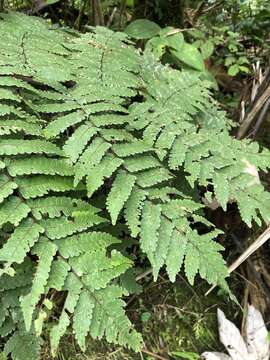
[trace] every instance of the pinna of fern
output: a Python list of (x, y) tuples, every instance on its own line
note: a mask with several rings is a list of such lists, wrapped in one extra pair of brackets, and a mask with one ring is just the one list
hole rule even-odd
[[(87, 335), (139, 350), (142, 340), (125, 313), (122, 297), (128, 293), (120, 279), (133, 265), (127, 254), (123, 255), (115, 246), (126, 240), (112, 235), (117, 225), (124, 222), (150, 262), (155, 280), (161, 268), (165, 265), (170, 280), (174, 281), (182, 266), (191, 285), (198, 274), (210, 283), (226, 288), (227, 267), (221, 255), (222, 247), (216, 240), (220, 231), (204, 217), (205, 204), (199, 193), (205, 190), (204, 197), (210, 202), (214, 197), (225, 210), (229, 201), (237, 202), (242, 218), (248, 223), (269, 219), (269, 195), (250, 171), (252, 166), (265, 171), (269, 166), (269, 152), (264, 149), (261, 153), (256, 144), (233, 139), (228, 132), (230, 124), (211, 98), (207, 85), (194, 75), (180, 72), (161, 65), (148, 54), (144, 56), (137, 51), (126, 36), (101, 27), (94, 28), (88, 33), (74, 36), (64, 31), (52, 29), (38, 19), (19, 14), (1, 14), (0, 35), (3, 42), (0, 52), (0, 256), (1, 267), (0, 335), (7, 339), (4, 352), (11, 353), (14, 359), (37, 358), (44, 324), (51, 324), (50, 334), (52, 353), (56, 354), (60, 339), (71, 325), (79, 346), (84, 350)], [(102, 194), (107, 198), (101, 209), (92, 205)], [(58, 293), (63, 294), (61, 304), (55, 305)], [(26, 341), (29, 345), (22, 354), (20, 345)]]

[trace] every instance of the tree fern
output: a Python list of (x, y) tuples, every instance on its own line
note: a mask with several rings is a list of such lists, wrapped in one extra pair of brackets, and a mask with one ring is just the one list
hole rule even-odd
[[(226, 278), (228, 274), (217, 237), (220, 233), (205, 217), (204, 208), (214, 202), (225, 209), (229, 202), (237, 202), (243, 220), (249, 225), (269, 219), (269, 196), (259, 179), (257, 170), (267, 171), (269, 164), (269, 152), (265, 149), (261, 151), (255, 143), (235, 140), (229, 134), (231, 123), (219, 109), (210, 96), (207, 82), (200, 80), (196, 74), (176, 71), (160, 64), (149, 54), (142, 55), (124, 34), (97, 27), (84, 34), (74, 34), (50, 28), (46, 23), (32, 17), (12, 13), (1, 14), (0, 35), (2, 42), (0, 52), (0, 229), (0, 335), (6, 339), (4, 351), (15, 359), (37, 359), (40, 346), (39, 338), (47, 321), (51, 324), (50, 335), (52, 354), (56, 355), (59, 342), (70, 326), (81, 349), (85, 349), (87, 336), (100, 339), (104, 337), (110, 342), (140, 350), (142, 339), (125, 313), (123, 296), (129, 294), (122, 279), (133, 265), (127, 254), (120, 253), (128, 236), (113, 236), (117, 231), (115, 225), (126, 223), (131, 235), (151, 264), (155, 280), (164, 265), (173, 282), (182, 268), (192, 284), (197, 274), (209, 282), (227, 289)], [(56, 293), (61, 293), (63, 300), (60, 305), (55, 303)], [(26, 340), (28, 346), (20, 350)]]

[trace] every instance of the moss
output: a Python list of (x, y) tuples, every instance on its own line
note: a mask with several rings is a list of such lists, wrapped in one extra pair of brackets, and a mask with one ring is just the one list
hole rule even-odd
[[(201, 281), (192, 287), (183, 279), (178, 276), (178, 280), (173, 284), (166, 279), (160, 278), (158, 282), (154, 283), (150, 280), (148, 284), (145, 284), (145, 290), (139, 295), (130, 299), (130, 304), (127, 310), (129, 315), (136, 324), (137, 328), (142, 332), (146, 349), (151, 352), (164, 355), (166, 357), (174, 352), (183, 352), (187, 351), (194, 352), (199, 354), (204, 351), (221, 350), (218, 337), (217, 326), (216, 311), (218, 307), (226, 311), (227, 314), (234, 310), (234, 304), (229, 302), (228, 297), (217, 292), (212, 292), (206, 298), (205, 293), (209, 288), (206, 283)], [(119, 360), (130, 360), (153, 359), (145, 354), (136, 354), (122, 348), (112, 346), (102, 341), (88, 340), (86, 353), (82, 355), (71, 333), (62, 340), (57, 360), (102, 360), (106, 359)], [(50, 360), (49, 344), (45, 344), (43, 353), (42, 360)]]

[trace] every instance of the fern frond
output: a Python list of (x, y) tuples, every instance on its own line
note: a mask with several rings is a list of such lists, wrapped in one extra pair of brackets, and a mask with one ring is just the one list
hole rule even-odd
[(33, 216), (38, 220), (42, 219), (44, 215), (50, 218), (61, 217), (59, 216), (64, 215), (68, 217), (72, 216), (73, 212), (80, 210), (84, 208), (89, 208), (89, 205), (80, 200), (74, 199), (70, 197), (64, 196), (49, 196), (51, 197), (46, 197), (28, 200), (27, 199), (27, 204), (31, 209)]
[[(32, 263), (31, 262), (29, 257), (25, 257), (25, 261), (19, 264), (14, 264), (14, 270), (15, 274), (14, 276), (10, 276), (6, 274), (3, 274), (0, 278), (0, 283), (2, 294), (5, 293), (5, 295), (8, 299), (9, 290), (17, 290), (21, 288), (27, 288), (31, 285), (32, 279), (32, 277), (34, 273), (34, 268)], [(14, 304), (15, 299), (12, 303), (12, 301), (7, 305), (10, 306), (13, 302), (13, 306)], [(5, 297), (2, 297), (2, 301), (3, 299)], [(1, 309), (3, 309), (2, 306)]]
[(32, 122), (28, 122), (21, 120), (0, 120), (0, 135), (9, 135), (13, 133), (23, 132), (27, 135), (31, 135), (40, 136), (42, 133), (42, 129), (40, 125), (36, 123)]
[(156, 200), (160, 200), (161, 202), (166, 203), (170, 201), (171, 200), (171, 196), (176, 195), (183, 197), (187, 196), (185, 195), (175, 188), (174, 187), (164, 186), (160, 187), (162, 188), (153, 188), (148, 190), (148, 198), (153, 201)]
[(96, 165), (94, 171), (87, 176), (87, 193), (89, 197), (91, 197), (95, 191), (99, 189), (103, 184), (106, 178), (108, 178), (113, 175), (118, 168), (122, 165), (123, 161), (123, 160), (112, 155), (108, 154), (109, 155), (104, 156), (100, 163)]
[(21, 100), (21, 98), (12, 91), (13, 90), (3, 88), (1, 89), (0, 90), (0, 99), (3, 100), (10, 100), (20, 102)]
[(22, 175), (39, 174), (49, 175), (72, 176), (74, 172), (73, 168), (64, 160), (60, 159), (56, 159), (41, 157), (32, 157), (29, 159), (26, 158), (22, 159), (12, 160), (7, 167), (9, 174), (13, 177)]
[(88, 294), (87, 290), (83, 290), (80, 294), (73, 320), (73, 327), (76, 339), (81, 349), (84, 351), (86, 350), (85, 341), (86, 338), (89, 332), (93, 314), (94, 307), (95, 305), (92, 298)]
[(21, 307), (23, 313), (26, 329), (29, 333), (31, 326), (32, 322), (32, 318), (35, 307), (44, 291), (48, 278), (54, 255), (56, 254), (57, 248), (53, 243), (45, 240), (41, 241), (33, 248), (32, 253), (39, 257), (39, 261), (37, 267), (36, 273), (33, 280), (31, 291), (20, 299)]
[(62, 152), (56, 145), (51, 143), (44, 140), (26, 140), (4, 139), (0, 141), (0, 155), (8, 155), (31, 154), (43, 154), (41, 153), (47, 154), (62, 155)]
[(144, 201), (146, 198), (148, 194), (146, 191), (135, 186), (132, 190), (129, 198), (125, 204), (125, 218), (126, 220), (132, 236), (135, 237), (139, 234), (141, 221), (140, 220), (141, 213)]
[(89, 124), (85, 123), (75, 130), (71, 137), (68, 139), (63, 147), (63, 150), (66, 156), (74, 163), (76, 162), (81, 154), (85, 148), (87, 144), (98, 131), (98, 128), (94, 127), (90, 122)]
[[(177, 233), (173, 234), (174, 226), (172, 222), (168, 219), (164, 217), (159, 217), (160, 221), (160, 226), (158, 235), (158, 239), (156, 239), (157, 244), (152, 259), (153, 274), (155, 281), (157, 278), (160, 270), (163, 266), (167, 260), (167, 270), (172, 279), (174, 276), (174, 274), (177, 274), (179, 270), (179, 265), (183, 261), (183, 256), (179, 250), (183, 248), (183, 244), (177, 242)], [(174, 244), (177, 243), (177, 246)]]
[(18, 226), (0, 250), (0, 261), (6, 262), (9, 264), (17, 263), (21, 263), (30, 249), (39, 239), (40, 234), (44, 232), (44, 228), (38, 224), (35, 224), (31, 219), (24, 219)]
[(126, 169), (130, 172), (136, 172), (153, 168), (160, 167), (160, 163), (154, 156), (148, 155), (141, 155), (137, 156), (136, 156), (125, 159), (124, 165)]
[(44, 229), (48, 238), (53, 240), (68, 236), (78, 232), (82, 231), (106, 221), (105, 219), (96, 214), (98, 212), (92, 208), (91, 210), (85, 213), (84, 216), (74, 216), (72, 220), (70, 220), (64, 216), (56, 218), (48, 219), (43, 219), (39, 222)]
[[(40, 197), (47, 194), (51, 191), (58, 192), (64, 192), (74, 190), (73, 179), (72, 177), (68, 177), (56, 176), (53, 177), (44, 175), (38, 175), (34, 177), (21, 177), (16, 180), (17, 186), (19, 186), (21, 193), (25, 199)], [(84, 189), (84, 187), (77, 186), (76, 190)]]
[(143, 188), (147, 188), (152, 187), (160, 183), (165, 182), (173, 178), (173, 174), (171, 173), (166, 169), (162, 167), (163, 168), (157, 168), (148, 170), (138, 174), (137, 178), (137, 182), (139, 186)]
[(129, 198), (133, 188), (136, 181), (136, 177), (123, 171), (118, 173), (112, 186), (112, 188), (107, 198), (106, 204), (112, 220), (112, 224), (115, 225), (119, 214), (128, 198)]
[(2, 203), (4, 199), (11, 195), (18, 186), (14, 181), (4, 174), (0, 174), (0, 203)]
[(132, 156), (130, 155), (142, 154), (146, 152), (148, 152), (152, 150), (152, 147), (145, 143), (145, 142), (141, 140), (138, 140), (131, 143), (117, 144), (113, 146), (113, 150), (116, 154), (118, 156), (122, 158)]
[(30, 334), (26, 332), (15, 331), (5, 345), (4, 350), (4, 354), (8, 355), (11, 354), (13, 359), (22, 360), (26, 359), (33, 360), (37, 360), (39, 356), (41, 346), (38, 339), (34, 334)]
[(21, 201), (18, 197), (14, 196), (10, 196), (7, 201), (0, 205), (0, 226), (1, 228), (3, 224), (10, 223), (14, 225), (14, 226), (18, 226), (22, 219), (26, 218), (29, 213), (31, 210), (31, 208)]
[[(201, 208), (201, 205), (187, 199), (181, 200), (177, 200), (162, 206), (153, 204), (148, 201), (145, 204), (142, 211), (141, 234), (141, 245), (142, 249), (147, 255), (152, 265), (154, 277), (156, 278), (160, 269), (165, 263), (170, 281), (174, 281), (184, 262), (186, 274), (191, 284), (193, 283), (195, 275), (199, 272), (201, 277), (205, 278), (208, 282), (218, 284), (226, 288), (225, 278), (228, 274), (225, 264), (220, 253), (223, 248), (212, 240), (220, 233), (218, 231), (204, 235), (198, 235), (196, 230), (192, 230), (191, 225), (187, 219), (187, 214)], [(213, 261), (210, 265), (204, 255), (203, 247), (208, 242), (208, 249), (211, 254)], [(202, 247), (196, 245), (200, 240)]]
[[(61, 133), (62, 133), (67, 129), (72, 126), (83, 121), (86, 117), (85, 113), (81, 111), (75, 111), (77, 112), (72, 112), (66, 115), (61, 116), (56, 119), (55, 119), (45, 128), (44, 133), (47, 138), (51, 138), (55, 137)], [(59, 103), (61, 104), (57, 104), (54, 106), (58, 105), (54, 112), (63, 112), (68, 110), (72, 110), (72, 108), (70, 109), (63, 108), (64, 103)], [(51, 107), (48, 107), (49, 110), (45, 112), (51, 112)], [(46, 111), (48, 105), (46, 103)], [(40, 108), (37, 109), (40, 111)]]
[(70, 270), (70, 267), (68, 263), (64, 260), (60, 258), (56, 260), (52, 263), (47, 283), (45, 292), (47, 293), (50, 289), (54, 289), (58, 291), (62, 291), (67, 277)]
[(74, 183), (76, 187), (80, 180), (89, 173), (94, 166), (99, 164), (101, 160), (111, 146), (112, 145), (106, 142), (101, 138), (97, 138), (92, 142), (79, 159), (79, 160), (75, 166), (75, 179)]
[[(144, 205), (142, 213), (141, 232), (141, 247), (143, 251), (149, 255), (155, 251), (157, 243), (158, 237), (158, 231), (160, 227), (161, 219), (161, 211), (162, 209), (160, 205), (155, 205), (148, 201)], [(151, 227), (148, 225), (151, 224)]]
[[(72, 286), (66, 283), (68, 293), (74, 302), (67, 304), (68, 297), (62, 311), (68, 310), (72, 313), (74, 312), (73, 326), (77, 340), (83, 349), (85, 338), (89, 331), (93, 338), (101, 338), (105, 334), (107, 340), (124, 345), (128, 345), (137, 349), (142, 338), (132, 329), (131, 324), (123, 312), (124, 303), (118, 298), (122, 296), (123, 291), (120, 287), (111, 285), (110, 282), (128, 269), (132, 262), (116, 251), (112, 252), (110, 258), (106, 254), (106, 249), (109, 245), (119, 241), (108, 234), (98, 233), (93, 233), (88, 235), (84, 234), (67, 239), (59, 240), (56, 243), (62, 256), (67, 259), (71, 267), (80, 278), (71, 277)], [(51, 336), (53, 340), (53, 344), (59, 341), (58, 330), (63, 326), (68, 326), (70, 320), (66, 316), (65, 312), (62, 312), (59, 323), (52, 331)], [(86, 307), (84, 314), (83, 327), (79, 326), (84, 307)], [(97, 269), (100, 269), (96, 272), (91, 271), (94, 263)], [(76, 295), (80, 292), (79, 299)], [(125, 337), (122, 338), (123, 330)], [(85, 317), (86, 312), (89, 315)], [(83, 289), (82, 293), (79, 289)]]
[(54, 325), (50, 333), (50, 338), (52, 353), (55, 356), (61, 338), (65, 333), (67, 329), (70, 324), (70, 319), (68, 313), (73, 314), (79, 298), (82, 289), (82, 285), (80, 281), (73, 273), (69, 273), (64, 286), (68, 293), (64, 305), (62, 312), (60, 316), (58, 324)]

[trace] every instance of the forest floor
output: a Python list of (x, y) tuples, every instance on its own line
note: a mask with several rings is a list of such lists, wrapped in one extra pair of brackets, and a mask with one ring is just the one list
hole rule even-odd
[[(119, 347), (113, 347), (102, 341), (88, 340), (86, 353), (82, 354), (71, 334), (63, 339), (58, 355), (57, 360), (140, 360), (144, 359), (149, 360), (161, 359), (159, 360), (180, 359), (176, 353), (185, 352), (199, 354), (205, 351), (216, 351), (222, 349), (218, 338), (216, 312), (218, 307), (224, 310), (231, 319), (237, 318), (241, 309), (230, 301), (227, 295), (223, 294), (218, 290), (212, 292), (206, 297), (205, 293), (210, 287), (205, 283), (201, 281), (192, 288), (180, 275), (173, 285), (169, 280), (160, 276), (156, 284), (149, 279), (144, 279), (144, 290), (139, 294), (132, 297), (128, 300), (127, 311), (130, 318), (135, 322), (137, 329), (141, 331), (145, 342), (143, 351), (139, 355)], [(45, 345), (42, 360), (51, 360), (49, 347)]]

